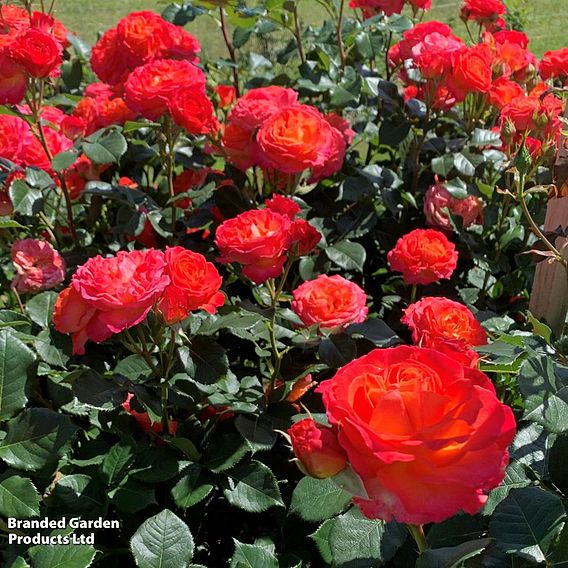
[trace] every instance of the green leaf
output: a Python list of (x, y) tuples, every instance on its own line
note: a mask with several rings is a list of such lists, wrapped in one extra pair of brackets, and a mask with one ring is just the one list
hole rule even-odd
[(249, 512), (262, 512), (273, 506), (284, 506), (278, 486), (277, 481), (272, 472), (267, 466), (257, 461), (253, 460), (239, 465), (227, 472), (228, 479), (224, 494), (230, 504)]
[(10, 185), (9, 194), (15, 212), (27, 216), (32, 216), (38, 213), (42, 207), (42, 194), (39, 189), (30, 187), (22, 180), (16, 180)]
[(379, 347), (386, 347), (402, 341), (395, 332), (383, 321), (377, 318), (370, 318), (364, 322), (356, 324), (352, 324), (345, 329), (345, 333), (352, 336), (361, 336), (370, 341), (375, 345)]
[(544, 562), (550, 546), (561, 530), (566, 515), (561, 498), (554, 494), (536, 487), (528, 487), (520, 489), (514, 489), (504, 501), (498, 505), (489, 526), (490, 535), (496, 539), (497, 548), (508, 554), (514, 554), (536, 562)]
[(444, 183), (444, 186), (449, 193), (456, 199), (465, 199), (468, 195), (467, 187), (466, 183), (462, 180), (458, 178), (455, 178), (451, 180)]
[(407, 535), (405, 527), (393, 522), (387, 523), (381, 520), (371, 520), (363, 517), (358, 509), (354, 508), (333, 521), (333, 526), (331, 530), (329, 541), (334, 563), (339, 565), (350, 563), (349, 566), (364, 568), (381, 565), (389, 561), (394, 555), (406, 539)]
[(328, 338), (323, 339), (320, 344), (318, 353), (323, 362), (331, 368), (338, 368), (345, 365), (354, 359), (357, 355), (357, 347), (354, 341), (348, 336), (342, 334), (340, 335), (333, 335)]
[(118, 163), (121, 156), (124, 155), (127, 149), (127, 142), (123, 135), (118, 130), (113, 130), (109, 133), (99, 137), (96, 133), (83, 143), (83, 150), (86, 156), (92, 160), (95, 164), (101, 164)]
[(568, 522), (564, 527), (558, 539), (552, 548), (546, 562), (547, 568), (568, 568)]
[(330, 479), (317, 479), (309, 477), (304, 477), (298, 484), (294, 490), (292, 497), (290, 509), (290, 514), (295, 514), (307, 521), (315, 522), (324, 520), (334, 516), (342, 512), (351, 501), (351, 495), (340, 488)]
[(9, 330), (1, 328), (0, 333), (0, 421), (9, 419), (19, 410), (25, 406), (27, 399), (25, 391), (27, 379), (27, 369), (35, 360), (33, 352)]
[(123, 388), (119, 387), (111, 380), (103, 377), (94, 371), (89, 369), (82, 373), (73, 384), (73, 393), (80, 402), (98, 410), (111, 410), (120, 406), (126, 399), (127, 394)]
[(57, 292), (47, 291), (39, 294), (29, 299), (26, 303), (25, 309), (27, 314), (34, 323), (43, 328), (49, 327), (52, 319), (53, 309), (58, 296)]
[(74, 474), (61, 477), (57, 482), (53, 490), (53, 495), (67, 510), (93, 513), (95, 511), (103, 508), (105, 500), (102, 486), (97, 480), (92, 478), (88, 475), (80, 474)]
[(243, 415), (239, 415), (235, 421), (235, 426), (239, 432), (247, 442), (252, 452), (264, 451), (272, 449), (277, 439), (277, 435), (275, 431), (272, 422), (268, 419), (260, 417), (250, 417)]
[(127, 476), (122, 481), (118, 487), (109, 492), (109, 496), (114, 506), (120, 510), (127, 513), (134, 513), (142, 510), (151, 505), (156, 504), (155, 491), (154, 486), (143, 483)]
[(104, 481), (110, 486), (119, 479), (123, 479), (125, 471), (134, 459), (135, 449), (132, 442), (122, 441), (112, 447), (105, 456), (101, 466), (101, 471)]
[(59, 172), (65, 170), (74, 164), (78, 157), (79, 156), (77, 151), (65, 151), (59, 153), (53, 158), (51, 162), (51, 166), (54, 171)]
[(8, 432), (6, 436), (0, 443), (0, 458), (12, 467), (26, 471), (37, 471), (46, 466), (55, 464), (71, 443), (71, 440), (77, 429), (66, 416), (44, 408), (33, 408), (25, 410), (15, 418), (8, 422)]
[(211, 338), (204, 336), (197, 336), (191, 340), (191, 344), (189, 350), (191, 356), (186, 365), (186, 370), (190, 377), (202, 384), (210, 384), (215, 382), (227, 372), (229, 365), (226, 353), (222, 346)]
[(557, 437), (551, 449), (548, 463), (550, 478), (559, 489), (566, 495), (568, 495), (568, 468), (566, 465), (566, 456), (568, 456), (568, 434), (564, 434)]
[(5, 517), (11, 517), (21, 519), (37, 516), (41, 513), (39, 507), (40, 501), (40, 497), (33, 483), (28, 479), (16, 475), (7, 478), (0, 482), (0, 514)]
[(349, 241), (342, 241), (324, 250), (329, 259), (338, 266), (346, 270), (354, 270), (362, 272), (366, 257), (366, 253), (365, 249), (361, 244)]
[(95, 548), (90, 545), (72, 544), (70, 545), (62, 545), (52, 546), (48, 545), (36, 546), (29, 549), (33, 568), (86, 568), (90, 566), (95, 556), (96, 552)]
[(333, 560), (332, 551), (330, 545), (330, 536), (333, 528), (334, 520), (329, 519), (320, 525), (320, 526), (310, 537), (315, 543), (318, 550), (324, 561), (328, 564), (332, 564)]
[(492, 543), (492, 539), (485, 538), (466, 542), (453, 547), (434, 549), (427, 550), (421, 554), (416, 564), (416, 568), (461, 568), (466, 560), (479, 554)]
[(555, 364), (549, 356), (532, 356), (524, 361), (521, 367), (518, 379), (520, 390), (525, 400), (525, 408), (524, 419), (540, 424), (550, 431), (559, 433), (568, 430), (568, 368)]
[(157, 483), (169, 480), (176, 476), (180, 471), (180, 467), (183, 463), (187, 464), (187, 462), (180, 462), (171, 450), (166, 447), (161, 448), (150, 448), (138, 454), (129, 474), (132, 478), (137, 479), (146, 483)]
[(20, 229), (25, 229), (25, 227), (16, 221), (14, 220), (8, 219), (6, 220), (0, 220), (0, 230), (5, 229), (13, 229), (11, 228)]
[(263, 546), (255, 544), (246, 544), (234, 539), (235, 545), (235, 550), (230, 563), (230, 568), (279, 568), (278, 560), (271, 550)]
[(194, 546), (193, 538), (187, 525), (170, 510), (166, 509), (157, 515), (145, 521), (138, 529), (131, 540), (130, 545), (136, 564), (140, 568), (188, 568), (192, 559)]
[(431, 166), (433, 172), (446, 178), (452, 170), (454, 166), (454, 158), (452, 154), (444, 154), (444, 155), (432, 159)]
[(203, 500), (213, 489), (213, 477), (198, 464), (192, 464), (185, 472), (184, 476), (180, 479), (172, 489), (171, 493), (177, 506), (183, 509), (191, 507)]
[(470, 144), (476, 146), (489, 146), (502, 147), (502, 141), (499, 133), (491, 130), (475, 128), (472, 133), (470, 140)]
[(204, 466), (216, 473), (224, 471), (232, 467), (240, 461), (249, 450), (248, 444), (240, 435), (231, 433), (222, 436), (216, 439), (209, 447), (204, 457)]
[(152, 370), (142, 356), (138, 355), (132, 355), (120, 360), (117, 364), (114, 370), (114, 374), (120, 374), (126, 377), (132, 381), (138, 381), (142, 379), (147, 378), (151, 375)]
[(15, 559), (9, 566), (8, 568), (31, 568), (30, 564), (23, 558), (19, 556), (15, 558)]

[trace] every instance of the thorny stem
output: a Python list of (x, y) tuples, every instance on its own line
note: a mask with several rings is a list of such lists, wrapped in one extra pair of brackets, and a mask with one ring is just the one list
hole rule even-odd
[(385, 72), (387, 81), (390, 81), (391, 77), (391, 72), (389, 64), (389, 59), (388, 57), (392, 40), (393, 35), (391, 31), (389, 31), (388, 36), (387, 44), (385, 54)]
[(304, 48), (302, 43), (300, 22), (297, 7), (297, 3), (294, 3), (293, 15), (294, 25), (294, 36), (295, 36), (299, 54), (302, 64), (306, 63), (306, 58)]
[(337, 25), (338, 45), (339, 53), (341, 64), (341, 69), (344, 70), (346, 65), (346, 55), (343, 40), (342, 29), (343, 31), (343, 21), (345, 6), (345, 0), (341, 0)]
[(419, 552), (422, 553), (428, 550), (428, 546), (422, 525), (407, 524), (407, 529), (415, 541), (418, 547)]
[(412, 304), (416, 302), (417, 292), (417, 285), (415, 284), (413, 284), (411, 291), (410, 303)]
[(221, 28), (225, 44), (229, 53), (230, 58), (233, 64), (233, 79), (237, 98), (240, 97), (239, 77), (238, 64), (234, 47), (231, 39), (229, 33), (224, 10), (222, 6), (219, 9), (220, 14), (220, 18)]

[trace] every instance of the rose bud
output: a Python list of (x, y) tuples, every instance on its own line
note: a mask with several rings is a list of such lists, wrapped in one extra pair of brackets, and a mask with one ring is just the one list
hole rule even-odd
[(294, 424), (288, 431), (291, 441), (293, 450), (300, 463), (300, 469), (308, 475), (321, 479), (334, 476), (346, 467), (347, 461), (345, 452), (338, 443), (336, 436), (332, 429), (318, 424), (313, 419), (307, 418)]

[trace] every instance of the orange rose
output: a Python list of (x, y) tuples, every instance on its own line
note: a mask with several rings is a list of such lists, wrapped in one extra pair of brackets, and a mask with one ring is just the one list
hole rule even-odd
[(401, 346), (393, 348), (378, 349), (346, 365), (330, 380), (323, 382), (319, 387), (330, 424), (337, 430), (337, 440), (347, 455), (351, 469), (360, 479), (365, 491), (353, 499), (367, 517), (413, 524), (440, 522), (462, 511), (471, 514), (477, 513), (487, 500), (487, 492), (501, 483), (508, 460), (508, 447), (515, 435), (515, 420), (511, 409), (498, 400), (492, 383), (484, 374), (432, 349)]
[(490, 104), (499, 109), (501, 109), (508, 104), (514, 99), (524, 94), (522, 87), (517, 83), (503, 76), (496, 80), (492, 85), (488, 95)]
[(211, 314), (215, 313), (217, 307), (222, 306), (225, 300), (224, 294), (219, 291), (222, 283), (222, 279), (214, 265), (206, 260), (201, 254), (177, 246), (167, 248), (165, 255), (167, 265), (166, 272), (170, 279), (170, 283), (166, 288), (156, 308), (169, 326), (186, 318), (193, 311), (202, 309)]
[(338, 133), (339, 138), (334, 137), (334, 130), (321, 114), (315, 108), (304, 105), (297, 105), (283, 109), (264, 122), (257, 134), (255, 147), (257, 160), (262, 167), (272, 168), (281, 172), (291, 174), (299, 174), (306, 170), (325, 165), (337, 149), (340, 137), (344, 151), (345, 145), (342, 138)]
[(292, 309), (300, 318), (306, 326), (319, 324), (321, 328), (333, 329), (346, 326), (352, 323), (360, 323), (365, 320), (368, 312), (366, 305), (367, 299), (364, 291), (356, 284), (338, 275), (331, 276), (321, 275), (314, 280), (305, 282), (293, 291)]
[(226, 85), (219, 85), (214, 88), (219, 100), (219, 106), (224, 109), (229, 107), (236, 99), (236, 90), (234, 86)]
[(220, 125), (214, 113), (214, 109), (213, 105), (205, 93), (190, 90), (178, 93), (168, 104), (169, 111), (175, 123), (185, 129), (188, 133), (193, 135), (208, 134), (214, 134), (219, 130)]
[(291, 223), (290, 218), (266, 209), (248, 211), (224, 222), (216, 231), (215, 242), (221, 253), (220, 262), (225, 263), (237, 262), (244, 265), (243, 274), (258, 284), (275, 277), (279, 276), (286, 261), (286, 253), (291, 243), (290, 227)]
[(442, 232), (430, 229), (416, 229), (400, 238), (395, 247), (388, 253), (387, 257), (391, 270), (402, 273), (406, 284), (418, 284), (427, 285), (444, 278), (450, 278), (457, 265), (458, 254), (454, 246)]
[(321, 479), (334, 476), (346, 467), (347, 463), (346, 454), (337, 441), (336, 435), (331, 428), (318, 424), (312, 419), (306, 418), (294, 424), (288, 431), (295, 456), (298, 458), (301, 469), (308, 475)]
[(468, 93), (473, 92), (477, 92), (486, 93), (490, 90), (492, 82), (492, 56), (488, 46), (481, 44), (471, 47), (466, 47), (456, 53), (453, 58), (452, 65), (452, 74), (449, 80), (450, 87), (458, 99), (463, 100)]
[(238, 168), (243, 171), (254, 165), (254, 160), (252, 156), (253, 140), (251, 131), (231, 123), (225, 126), (222, 139), (222, 147), (228, 160)]
[(137, 68), (129, 75), (124, 87), (126, 104), (135, 112), (151, 120), (157, 120), (168, 111), (168, 105), (180, 91), (186, 90), (203, 93), (205, 86), (205, 77), (202, 71), (190, 62), (163, 59)]
[(401, 322), (405, 324), (411, 329), (414, 343), (424, 347), (434, 347), (439, 340), (456, 342), (464, 348), (487, 344), (487, 334), (470, 310), (465, 306), (457, 302), (441, 297), (426, 297), (410, 305), (406, 310)]

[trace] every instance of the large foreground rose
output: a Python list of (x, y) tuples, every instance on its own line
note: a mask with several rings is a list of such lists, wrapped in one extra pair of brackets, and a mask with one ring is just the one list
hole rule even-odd
[(456, 361), (432, 349), (401, 346), (393, 348), (373, 351), (345, 366), (330, 380), (323, 382), (319, 387), (330, 423), (337, 429), (339, 445), (346, 451), (351, 467), (361, 480), (367, 495), (355, 497), (354, 501), (367, 517), (416, 524), (440, 522), (462, 510), (471, 514), (478, 512), (487, 500), (486, 493), (502, 481), (508, 460), (507, 449), (515, 434), (515, 421), (511, 409), (499, 402), (492, 384), (482, 372), (462, 365)]

